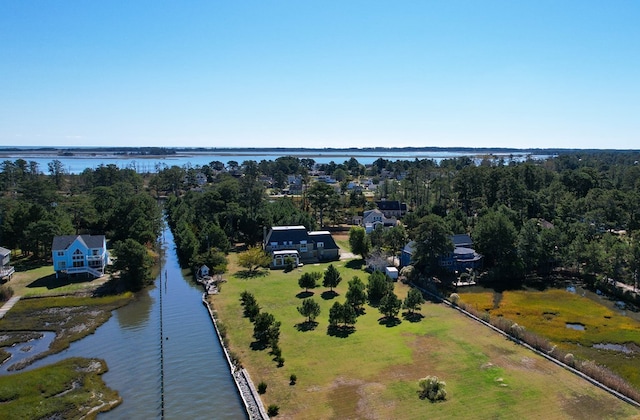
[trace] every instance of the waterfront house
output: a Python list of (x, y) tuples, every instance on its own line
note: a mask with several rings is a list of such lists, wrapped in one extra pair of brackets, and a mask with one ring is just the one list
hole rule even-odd
[(263, 244), (264, 250), (272, 255), (271, 268), (284, 268), (288, 260), (291, 260), (296, 266), (302, 263), (312, 263), (317, 262), (330, 261), (339, 259), (339, 248), (329, 231), (309, 231), (303, 226), (274, 226), (265, 236)]
[(67, 275), (72, 274), (84, 273), (98, 277), (103, 276), (105, 268), (108, 263), (109, 256), (106, 247), (106, 240), (104, 235), (65, 235), (54, 237), (52, 247), (52, 255), (54, 270), (57, 276), (62, 273)]
[[(471, 238), (468, 234), (458, 234), (450, 236), (454, 247), (453, 251), (439, 257), (438, 260), (439, 265), (445, 269), (452, 272), (457, 271), (462, 271), (468, 269), (478, 269), (482, 267), (483, 256), (473, 249), (473, 242)], [(413, 255), (416, 249), (415, 242), (411, 241), (406, 245), (402, 251), (399, 264), (403, 267), (411, 264)]]

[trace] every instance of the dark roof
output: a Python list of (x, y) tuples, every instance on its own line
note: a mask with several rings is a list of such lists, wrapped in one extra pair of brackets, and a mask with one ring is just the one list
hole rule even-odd
[(309, 233), (309, 238), (315, 243), (319, 242), (323, 242), (325, 250), (330, 249), (337, 249), (339, 248), (329, 231), (314, 231)]
[(93, 248), (102, 248), (105, 240), (105, 235), (63, 235), (54, 237), (52, 247), (52, 251), (65, 250), (77, 239), (87, 247), (88, 249)]
[(303, 226), (274, 226), (271, 230), (267, 236), (265, 240), (265, 244), (269, 244), (272, 242), (283, 243), (286, 241), (291, 241), (295, 244), (299, 244), (301, 240), (302, 241), (308, 240), (308, 234), (306, 228)]
[(380, 201), (376, 201), (377, 208), (383, 211), (385, 210), (390, 211), (396, 210), (399, 211), (406, 211), (406, 203), (400, 203), (400, 201), (396, 200), (384, 200)]
[(471, 238), (468, 234), (458, 234), (450, 236), (453, 243), (454, 247), (464, 247), (471, 248), (473, 244), (473, 242)]

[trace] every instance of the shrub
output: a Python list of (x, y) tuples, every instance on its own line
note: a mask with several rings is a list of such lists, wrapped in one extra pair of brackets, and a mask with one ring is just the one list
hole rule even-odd
[(259, 394), (263, 394), (265, 393), (267, 388), (267, 384), (263, 381), (261, 381), (258, 385), (257, 389)]
[(12, 297), (14, 293), (13, 289), (9, 286), (1, 286), (0, 289), (0, 302), (3, 302), (8, 300)]
[(449, 297), (449, 299), (452, 304), (457, 306), (460, 300), (460, 298), (458, 294), (456, 293), (452, 293)]
[(281, 356), (279, 356), (276, 358), (277, 366), (280, 367), (284, 366), (285, 359)]
[(268, 406), (267, 413), (269, 417), (274, 417), (278, 415), (279, 413), (279, 406), (275, 404), (272, 404)]
[(295, 385), (297, 381), (297, 375), (295, 374), (291, 374), (290, 377), (290, 385)]
[(437, 376), (428, 376), (419, 380), (418, 384), (420, 388), (419, 394), (421, 399), (427, 399), (433, 402), (445, 400), (447, 395), (445, 388), (446, 384), (444, 381), (440, 381)]

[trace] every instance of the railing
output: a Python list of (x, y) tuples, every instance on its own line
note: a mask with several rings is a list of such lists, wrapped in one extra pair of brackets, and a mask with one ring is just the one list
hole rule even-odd
[(103, 275), (104, 274), (100, 271), (88, 266), (83, 266), (81, 267), (70, 267), (66, 269), (67, 274), (88, 273), (92, 274), (96, 277), (102, 277)]

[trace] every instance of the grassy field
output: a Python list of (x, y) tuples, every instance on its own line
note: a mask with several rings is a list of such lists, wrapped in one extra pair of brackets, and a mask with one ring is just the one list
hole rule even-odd
[(0, 419), (59, 418), (69, 419), (76, 418), (95, 418), (98, 412), (108, 410), (120, 403), (121, 399), (117, 393), (106, 386), (101, 377), (106, 370), (106, 366), (103, 361), (93, 359), (73, 358), (59, 362), (55, 364), (19, 374), (0, 376)]
[[(618, 314), (601, 304), (564, 290), (550, 290), (543, 291), (510, 291), (502, 293), (501, 297), (496, 298), (493, 292), (479, 293), (459, 293), (461, 301), (481, 311), (486, 310), (493, 316), (503, 316), (542, 336), (546, 337), (563, 349), (583, 359), (592, 360), (609, 368), (640, 389), (640, 322)], [(634, 348), (635, 352), (627, 354), (617, 351), (594, 348), (595, 344), (619, 344)], [(568, 329), (566, 324), (576, 324), (584, 326), (584, 330)]]
[[(302, 301), (297, 281), (302, 272), (325, 270), (328, 264), (308, 265), (289, 273), (271, 271), (267, 276), (247, 279), (236, 277), (232, 254), (230, 272), (220, 294), (210, 298), (226, 330), (232, 352), (238, 355), (256, 383), (265, 381), (268, 388), (262, 399), (265, 405), (279, 405), (281, 418), (393, 418), (402, 419), (462, 417), (479, 418), (640, 418), (640, 411), (622, 402), (564, 370), (528, 351), (444, 305), (428, 303), (422, 307), (423, 319), (418, 322), (404, 321), (392, 327), (381, 324), (378, 310), (367, 305), (365, 314), (358, 318), (354, 333), (345, 337), (327, 335), (329, 307), (337, 300), (343, 302), (349, 280), (356, 274), (366, 283), (367, 275), (356, 262), (335, 262), (344, 279), (337, 289), (338, 296), (332, 299), (323, 299), (324, 288), (315, 289), (313, 297), (322, 307), (316, 329), (306, 331), (299, 328), (304, 319), (295, 309)], [(279, 369), (267, 350), (251, 350), (253, 325), (243, 316), (239, 298), (243, 290), (252, 291), (263, 311), (272, 313), (281, 324), (280, 346), (286, 363)], [(447, 382), (448, 401), (434, 404), (418, 398), (417, 380), (428, 375), (436, 375)], [(405, 297), (409, 287), (398, 282), (394, 291), (401, 298)], [(297, 375), (297, 384), (289, 385), (290, 374)]]

